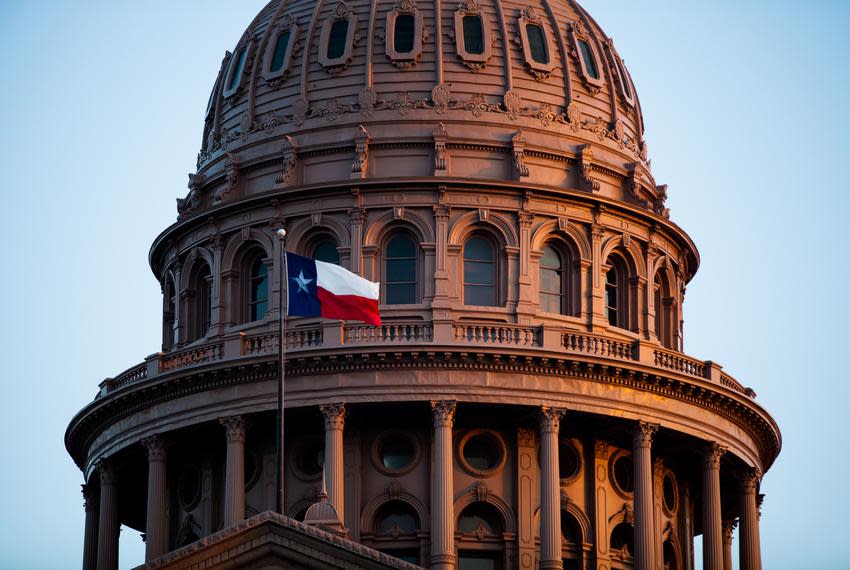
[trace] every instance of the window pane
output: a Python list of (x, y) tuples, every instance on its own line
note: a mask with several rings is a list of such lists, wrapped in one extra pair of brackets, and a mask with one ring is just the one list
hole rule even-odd
[(497, 570), (499, 567), (495, 559), (486, 555), (472, 556), (466, 556), (462, 555), (459, 557), (458, 570)]
[(379, 528), (382, 533), (390, 533), (394, 531), (405, 532), (415, 532), (417, 524), (415, 517), (413, 514), (401, 512), (402, 513), (391, 513), (386, 514), (380, 522), (380, 526)]
[(627, 98), (631, 98), (631, 90), (628, 78), (627, 78), (624, 67), (618, 58), (617, 64), (621, 79), (623, 87), (625, 93)]
[(411, 258), (415, 256), (415, 246), (413, 241), (408, 235), (397, 235), (390, 240), (387, 247), (387, 258), (395, 258), (402, 257)]
[(411, 14), (401, 14), (396, 17), (394, 33), (394, 48), (397, 53), (407, 53), (413, 51), (414, 37), (414, 31), (415, 17)]
[(328, 59), (336, 59), (342, 57), (345, 51), (348, 29), (348, 20), (337, 20), (332, 23), (327, 49), (326, 55)]
[(481, 17), (476, 15), (465, 15), (462, 20), (463, 26), (463, 32), (464, 48), (468, 54), (480, 55), (484, 52), (483, 37), (483, 27)]
[(541, 268), (540, 273), (540, 287), (541, 291), (558, 294), (562, 294), (562, 275), (560, 271), (545, 268)]
[(466, 285), (464, 288), (464, 303), (469, 305), (490, 306), (496, 306), (496, 294), (495, 287), (491, 286), (486, 286)]
[(464, 259), (469, 260), (494, 261), (494, 253), (492, 244), (487, 239), (477, 236), (473, 236), (466, 241), (464, 247)]
[(339, 265), (339, 252), (338, 254), (336, 243), (330, 240), (323, 240), (314, 249), (313, 256), (316, 260)]
[(261, 258), (256, 258), (251, 267), (251, 284), (249, 304), (249, 317), (251, 321), (264, 319), (268, 304), (268, 268)]
[(386, 283), (406, 282), (413, 283), (416, 279), (416, 265), (414, 259), (387, 259), (387, 268)]
[(553, 247), (548, 246), (544, 248), (542, 257), (540, 262), (541, 266), (554, 269), (561, 269), (562, 266), (560, 257)]
[(416, 303), (416, 288), (415, 284), (387, 284), (386, 289), (386, 304), (411, 304)]
[(593, 79), (600, 79), (598, 68), (590, 45), (584, 40), (579, 39), (578, 41), (585, 66), (587, 72)]
[(534, 24), (526, 24), (526, 30), (532, 59), (538, 63), (545, 64), (549, 64), (549, 58), (545, 35), (542, 27)]
[(276, 72), (281, 70), (284, 64), (286, 52), (290, 36), (290, 31), (286, 30), (279, 35), (277, 39), (272, 59), (270, 70), (272, 72)]
[(466, 261), (464, 265), (464, 282), (467, 284), (484, 285), (495, 286), (495, 264), (491, 262)]
[(545, 312), (554, 313), (561, 313), (561, 302), (562, 304), (561, 296), (548, 293), (541, 293), (540, 297), (541, 307)]
[(236, 55), (236, 63), (231, 68), (231, 74), (227, 86), (228, 90), (234, 89), (239, 83), (243, 68), (247, 50), (243, 47)]

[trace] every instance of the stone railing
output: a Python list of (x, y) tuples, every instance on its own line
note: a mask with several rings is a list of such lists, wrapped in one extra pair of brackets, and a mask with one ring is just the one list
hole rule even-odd
[(221, 360), (224, 356), (224, 342), (215, 342), (172, 353), (161, 353), (159, 356), (159, 371), (163, 372), (179, 368)]
[(633, 360), (633, 342), (620, 341), (593, 335), (568, 332), (563, 335), (562, 343), (567, 352), (592, 355), (621, 360)]
[(705, 377), (705, 362), (688, 357), (683, 354), (666, 350), (656, 349), (654, 352), (654, 365), (658, 367), (672, 370), (693, 376)]
[[(412, 322), (388, 322), (380, 326), (329, 321), (303, 328), (292, 328), (286, 332), (287, 350), (296, 353), (320, 349), (333, 351), (356, 345), (364, 350), (376, 345), (478, 346), (482, 348), (526, 348), (624, 362), (662, 369), (700, 379), (751, 398), (755, 398), (755, 392), (741, 384), (714, 362), (695, 359), (644, 340), (614, 339), (599, 335), (561, 329), (556, 327), (473, 322), (448, 323)], [(101, 383), (99, 397), (116, 389), (155, 377), (159, 374), (190, 367), (247, 357), (278, 354), (277, 334), (273, 332), (249, 334), (243, 332), (224, 336), (222, 340), (168, 353), (157, 353), (113, 378), (108, 378)]]
[(362, 325), (345, 325), (343, 337), (344, 344), (368, 343), (396, 343), (419, 342), (431, 342), (433, 338), (433, 326), (429, 323), (388, 323), (380, 326)]

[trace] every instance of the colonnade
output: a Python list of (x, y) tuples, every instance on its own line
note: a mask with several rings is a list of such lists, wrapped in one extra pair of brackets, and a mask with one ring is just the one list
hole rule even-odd
[[(433, 401), (431, 405), (433, 424), (434, 463), (431, 496), (431, 569), (436, 570), (454, 570), (457, 566), (453, 478), (453, 425), (456, 408), (456, 401)], [(100, 486), (82, 485), (86, 515), (83, 564), (83, 570), (116, 570), (118, 565), (118, 540), (120, 525), (118, 510), (118, 478), (114, 464), (108, 458), (95, 465)], [(539, 569), (562, 570), (561, 547), (561, 495), (558, 452), (560, 425), (566, 410), (542, 406), (540, 410), (540, 536)], [(655, 541), (659, 531), (654, 523), (653, 504), (652, 442), (658, 425), (640, 421), (633, 427), (632, 448), (634, 471), (634, 568), (640, 570), (656, 570), (664, 563)], [(702, 451), (702, 480), (703, 570), (731, 570), (731, 522), (721, 517), (720, 462), (726, 449), (712, 442)], [(146, 529), (146, 562), (160, 557), (169, 550), (166, 532), (166, 440), (155, 434), (142, 440), (148, 458), (148, 487)], [(226, 451), (224, 514), (225, 528), (234, 525), (245, 518), (244, 466), (246, 422), (242, 415), (219, 419), (225, 431)], [(339, 403), (320, 406), (325, 422), (325, 479), (329, 501), (344, 522), (344, 480), (343, 439), (345, 404)], [(741, 480), (739, 557), (741, 570), (761, 570), (759, 515), (756, 492), (761, 473), (750, 469)]]

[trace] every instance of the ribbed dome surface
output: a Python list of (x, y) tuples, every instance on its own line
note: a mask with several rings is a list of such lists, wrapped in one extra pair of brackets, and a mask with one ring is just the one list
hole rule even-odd
[[(258, 15), (222, 63), (208, 107), (197, 175), (190, 175), (190, 195), (177, 203), (182, 217), (225, 201), (286, 186), (325, 184), (358, 178), (369, 179), (446, 176), (456, 178), (514, 180), (551, 186), (578, 188), (642, 205), (663, 215), (663, 188), (657, 189), (648, 170), (640, 107), (632, 82), (612, 42), (578, 4), (567, 0), (472, 0), (428, 2), (421, 0), (272, 0)], [(262, 180), (257, 168), (280, 166), (275, 174)]]

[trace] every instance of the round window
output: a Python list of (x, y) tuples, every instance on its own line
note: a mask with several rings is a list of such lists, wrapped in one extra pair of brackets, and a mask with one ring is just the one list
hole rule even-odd
[(260, 462), (255, 452), (249, 450), (245, 454), (244, 476), (245, 486), (246, 490), (252, 488), (256, 483), (259, 478), (260, 472)]
[(559, 477), (562, 479), (572, 479), (578, 475), (580, 470), (580, 458), (578, 453), (574, 446), (566, 440), (559, 441)]
[(324, 446), (322, 440), (318, 438), (310, 438), (297, 443), (294, 448), (293, 453), (295, 471), (304, 478), (315, 478), (322, 474), (324, 459)]
[(461, 440), (461, 457), (463, 465), (469, 470), (476, 474), (483, 474), (499, 468), (505, 460), (504, 447), (500, 438), (493, 432), (485, 431), (473, 431)]
[(663, 500), (665, 509), (671, 513), (675, 511), (677, 506), (677, 496), (676, 483), (673, 474), (669, 472), (664, 474), (663, 483)]
[(393, 471), (401, 471), (408, 467), (413, 463), (416, 453), (416, 447), (413, 441), (405, 434), (395, 432), (383, 438), (379, 445), (379, 456), (381, 464), (388, 470)]
[(193, 508), (199, 502), (201, 491), (201, 474), (199, 468), (193, 465), (185, 465), (181, 471), (178, 481), (178, 499), (182, 507), (187, 511)]
[(623, 494), (632, 494), (634, 490), (634, 467), (632, 457), (621, 453), (614, 458), (612, 466), (612, 473), (614, 482), (619, 491)]

